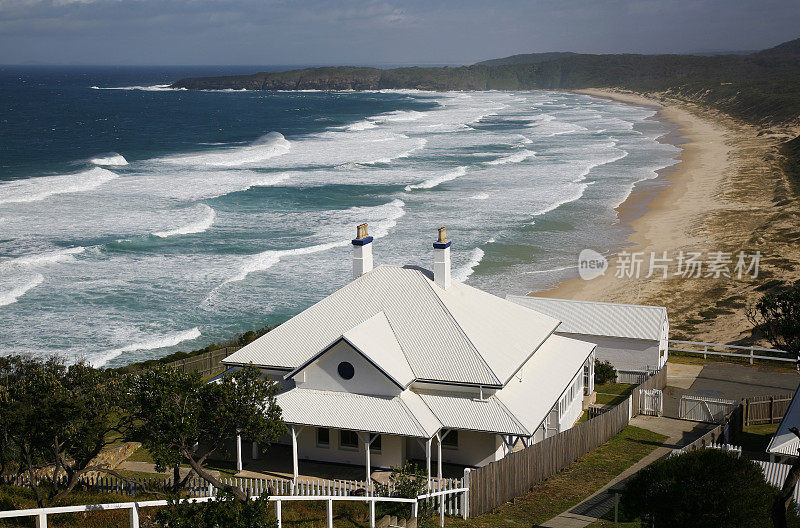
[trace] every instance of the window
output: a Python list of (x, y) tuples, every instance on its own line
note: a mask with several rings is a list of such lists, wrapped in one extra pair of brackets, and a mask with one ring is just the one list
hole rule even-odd
[(330, 443), (330, 430), (327, 428), (317, 428), (317, 444), (319, 447), (323, 447), (327, 448)]
[(341, 430), (340, 433), (340, 447), (347, 449), (358, 449), (358, 437), (357, 432)]
[(371, 451), (381, 451), (382, 442), (382, 438), (381, 435), (371, 434), (370, 435), (371, 443), (370, 447)]
[(352, 364), (346, 361), (340, 363), (337, 370), (339, 374), (343, 379), (348, 380), (352, 379), (354, 375), (354, 368)]
[(446, 448), (454, 449), (458, 448), (458, 430), (450, 430), (442, 440), (442, 446)]

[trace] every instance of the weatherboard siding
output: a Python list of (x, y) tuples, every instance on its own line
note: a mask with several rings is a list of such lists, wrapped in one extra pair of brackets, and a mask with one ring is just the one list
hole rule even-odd
[(609, 361), (616, 369), (629, 370), (643, 370), (647, 368), (655, 371), (666, 359), (666, 355), (661, 359), (659, 354), (659, 341), (613, 337), (595, 336), (557, 332), (558, 335), (570, 338), (596, 344), (596, 358), (601, 361)]

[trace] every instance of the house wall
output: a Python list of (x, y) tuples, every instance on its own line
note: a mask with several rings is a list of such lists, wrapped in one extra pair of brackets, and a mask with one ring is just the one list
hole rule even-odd
[[(447, 463), (478, 467), (500, 459), (504, 456), (504, 445), (501, 436), (497, 434), (464, 430), (458, 430), (458, 446), (454, 448), (442, 445), (442, 460)], [(408, 459), (425, 460), (425, 450), (415, 438), (406, 438), (406, 450)], [(432, 474), (436, 475), (438, 449), (435, 438), (431, 445)]]
[[(363, 356), (352, 348), (348, 343), (341, 341), (293, 377), (298, 388), (348, 392), (361, 394), (385, 396), (395, 396), (401, 392), (400, 388)], [(355, 373), (352, 379), (348, 380), (343, 379), (338, 373), (338, 366), (342, 361), (347, 361), (353, 365)]]
[[(298, 437), (298, 458), (302, 460), (311, 460), (344, 464), (365, 465), (366, 461), (366, 456), (363, 442), (359, 439), (358, 449), (345, 448), (340, 446), (340, 430), (330, 429), (330, 446), (324, 447), (317, 445), (317, 432), (315, 427), (305, 427)], [(405, 437), (390, 435), (381, 435), (381, 451), (377, 452), (373, 447), (371, 451), (371, 468), (388, 468), (402, 464), (405, 458)]]
[(596, 344), (596, 357), (601, 361), (609, 361), (617, 370), (640, 370), (661, 368), (666, 360), (666, 354), (661, 358), (660, 353), (660, 341), (585, 335), (555, 332), (559, 335)]

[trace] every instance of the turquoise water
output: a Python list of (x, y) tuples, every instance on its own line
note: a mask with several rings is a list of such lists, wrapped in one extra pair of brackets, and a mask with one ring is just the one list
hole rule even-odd
[(543, 289), (574, 275), (578, 251), (588, 247), (605, 253), (619, 247), (627, 233), (614, 212), (637, 182), (654, 178), (657, 170), (673, 163), (678, 149), (657, 140), (669, 130), (650, 110), (567, 93), (543, 92), (430, 93), (411, 91), (375, 92), (193, 92), (169, 90), (159, 86), (184, 75), (207, 73), (177, 69), (77, 70), (28, 69), (0, 71), (2, 113), (0, 171), (0, 350), (4, 353), (24, 352), (84, 357), (97, 364), (117, 365), (201, 346), (265, 324), (284, 320), (350, 280), (350, 243), (357, 223), (369, 222), (376, 263), (431, 265), (436, 227), (448, 226), (455, 278), (499, 295)]

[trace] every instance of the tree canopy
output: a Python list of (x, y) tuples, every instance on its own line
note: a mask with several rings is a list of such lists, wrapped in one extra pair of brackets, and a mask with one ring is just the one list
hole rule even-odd
[[(641, 518), (642, 526), (657, 528), (692, 528), (700, 526), (715, 526), (730, 528), (772, 527), (771, 512), (773, 502), (778, 490), (766, 482), (759, 466), (752, 461), (721, 450), (701, 449), (660, 460), (645, 468), (630, 480), (622, 497), (622, 509), (628, 516)], [(800, 527), (800, 521), (792, 507), (787, 526)]]
[(774, 347), (787, 351), (800, 360), (800, 281), (796, 281), (793, 285), (765, 293), (755, 305), (748, 308), (747, 317), (758, 331), (762, 332)]

